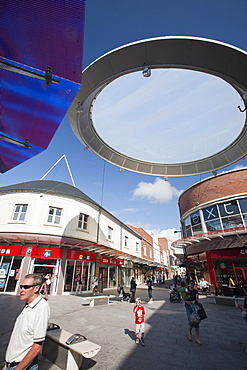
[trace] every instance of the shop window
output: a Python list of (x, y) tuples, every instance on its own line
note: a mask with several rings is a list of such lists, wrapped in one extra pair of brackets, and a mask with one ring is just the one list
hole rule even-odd
[(228, 201), (224, 203), (220, 204), (219, 203), (219, 208), (221, 216), (223, 217), (227, 216), (231, 216), (235, 215), (240, 214), (240, 211), (236, 200), (232, 200), (234, 201)]
[(230, 229), (234, 228), (243, 227), (243, 223), (241, 218), (239, 214), (238, 216), (226, 217), (222, 218), (222, 222), (224, 230), (225, 229)]
[(140, 243), (136, 242), (136, 252), (139, 252), (139, 244)]
[(210, 221), (206, 222), (206, 227), (208, 232), (214, 232), (212, 231), (222, 230), (222, 226), (219, 219), (212, 221)]
[(247, 213), (247, 198), (243, 198), (245, 199), (239, 199), (238, 201), (240, 205), (240, 207), (242, 211), (242, 213)]
[(113, 228), (109, 227), (108, 228), (108, 240), (113, 240)]
[(85, 230), (89, 229), (88, 228), (88, 222), (89, 216), (85, 214), (81, 213), (79, 215), (78, 228)]
[(16, 207), (15, 208), (12, 220), (15, 221), (19, 222), (23, 222), (25, 219), (28, 207), (28, 205), (24, 205), (18, 204), (14, 206)]
[(247, 214), (243, 214), (243, 218), (245, 223), (246, 228), (247, 226)]
[(184, 224), (185, 236), (186, 237), (192, 236), (191, 225), (190, 217), (188, 217), (184, 220)]
[(48, 215), (47, 222), (57, 225), (60, 224), (62, 209), (53, 207), (49, 207), (49, 211)]
[(196, 212), (191, 215), (190, 214), (191, 225), (193, 226), (197, 225), (201, 223), (199, 212), (198, 211)]
[(212, 205), (212, 206), (205, 208), (201, 211), (203, 211), (203, 214), (205, 222), (217, 219), (219, 218), (219, 215), (218, 210), (216, 205)]
[(193, 233), (193, 235), (201, 234), (203, 232), (202, 229), (202, 225), (200, 224), (197, 225), (192, 227)]

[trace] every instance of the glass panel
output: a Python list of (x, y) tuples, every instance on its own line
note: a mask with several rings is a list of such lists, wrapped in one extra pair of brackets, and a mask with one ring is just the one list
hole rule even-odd
[(193, 233), (193, 235), (201, 234), (203, 232), (202, 229), (202, 225), (200, 224), (197, 225), (192, 227)]
[(232, 264), (232, 260), (230, 259), (214, 259), (213, 261), (215, 268), (216, 280), (223, 295), (233, 295), (234, 293), (232, 289), (234, 288), (236, 284), (236, 280)]
[(238, 200), (240, 205), (240, 207), (243, 213), (247, 213), (247, 198), (243, 198), (245, 199), (240, 199)]
[(216, 205), (214, 205), (203, 209), (202, 211), (203, 211), (204, 220), (207, 221), (212, 220), (220, 217), (219, 216), (218, 210)]
[(191, 216), (190, 214), (191, 224), (193, 226), (199, 224), (201, 222), (199, 212), (197, 212), (193, 213)]
[(228, 216), (238, 214), (240, 213), (240, 211), (238, 207), (236, 199), (232, 201), (228, 201), (224, 203), (220, 204), (219, 203), (219, 208), (221, 216)]
[(110, 267), (109, 276), (110, 280), (109, 283), (109, 287), (115, 287), (116, 285), (116, 268), (114, 267)]
[(65, 293), (67, 291), (72, 291), (72, 282), (74, 266), (74, 261), (72, 261), (68, 260), (67, 262), (65, 278), (64, 289)]
[(228, 229), (240, 227), (243, 227), (243, 223), (241, 217), (239, 216), (235, 216), (231, 217), (226, 217), (222, 218), (222, 222), (223, 226), (224, 229)]
[(82, 272), (82, 291), (83, 291), (87, 290), (87, 286), (88, 274), (88, 262), (84, 262), (84, 264)]
[(14, 257), (14, 260), (10, 270), (9, 277), (6, 290), (8, 292), (14, 292), (15, 290), (16, 284), (18, 280), (18, 276), (20, 272), (20, 267), (22, 259), (22, 257)]
[(210, 232), (218, 230), (222, 230), (222, 227), (219, 219), (216, 220), (207, 222), (206, 223), (206, 227), (208, 232)]

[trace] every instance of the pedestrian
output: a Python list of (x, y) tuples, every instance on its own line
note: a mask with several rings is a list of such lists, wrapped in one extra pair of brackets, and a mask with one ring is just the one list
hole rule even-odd
[(81, 293), (81, 289), (82, 285), (81, 282), (81, 278), (79, 274), (77, 274), (76, 277), (75, 282), (76, 280), (76, 290), (75, 294), (78, 295), (76, 294)]
[(203, 278), (202, 277), (199, 283), (200, 287), (202, 291), (202, 293), (208, 293), (208, 288), (210, 285), (210, 283), (208, 282)]
[(96, 275), (94, 275), (92, 284), (93, 288), (93, 295), (99, 294), (98, 291), (98, 279)]
[(50, 294), (51, 280), (51, 275), (49, 274), (48, 273), (45, 277), (46, 281), (47, 291), (48, 296)]
[(131, 298), (130, 303), (135, 303), (135, 298), (137, 283), (136, 285), (135, 277), (132, 277), (130, 284), (130, 286)]
[(7, 369), (12, 370), (14, 369), (19, 370), (23, 369), (34, 370), (38, 369), (38, 354), (41, 352), (43, 343), (45, 339), (49, 319), (50, 315), (50, 311), (48, 303), (40, 294), (42, 283), (42, 277), (35, 274), (28, 274), (20, 286), (20, 300), (25, 301), (26, 303), (25, 307), (17, 318), (10, 338), (5, 357), (5, 364), (2, 369), (3, 370)]
[(153, 303), (152, 291), (153, 281), (149, 275), (148, 277), (147, 284), (148, 288), (148, 292), (149, 302), (147, 303)]
[[(139, 340), (143, 347), (145, 345), (144, 341), (145, 325), (145, 310), (141, 303), (141, 299), (140, 298), (136, 298), (136, 305), (134, 306), (133, 311), (135, 315), (135, 337), (136, 335), (135, 343), (138, 344), (139, 344)], [(141, 338), (139, 339), (139, 334), (141, 334)]]
[(186, 312), (187, 314), (189, 327), (188, 336), (188, 340), (191, 341), (192, 339), (192, 332), (193, 326), (195, 329), (196, 337), (196, 341), (198, 345), (202, 345), (202, 343), (199, 338), (199, 323), (193, 324), (190, 319), (190, 316), (192, 313), (193, 312), (191, 307), (190, 307), (192, 303), (196, 303), (199, 301), (198, 292), (195, 288), (195, 282), (192, 280), (191, 280), (189, 285), (185, 292), (189, 294), (189, 298), (185, 299), (183, 299), (185, 303)]

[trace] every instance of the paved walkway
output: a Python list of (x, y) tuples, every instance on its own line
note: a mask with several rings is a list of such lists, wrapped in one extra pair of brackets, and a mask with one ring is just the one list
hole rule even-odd
[[(49, 300), (51, 311), (51, 322), (57, 323), (62, 328), (72, 333), (80, 333), (86, 336), (91, 341), (101, 345), (102, 349), (93, 359), (84, 361), (83, 369), (104, 370), (154, 370), (174, 369), (205, 370), (247, 370), (247, 325), (242, 318), (239, 310), (234, 307), (215, 305), (202, 296), (201, 301), (204, 305), (208, 318), (200, 324), (202, 346), (198, 346), (194, 336), (192, 342), (187, 341), (187, 319), (183, 303), (169, 303), (169, 291), (161, 284), (153, 288), (154, 304), (147, 304), (147, 286), (138, 287), (136, 296), (141, 298), (146, 309), (146, 327), (145, 348), (134, 343), (134, 324), (133, 305), (126, 302), (119, 302), (117, 297), (112, 299), (109, 305), (90, 307), (85, 305), (80, 296), (65, 295), (61, 296), (51, 296)], [(1, 337), (0, 348), (0, 366), (2, 365), (7, 344), (15, 318), (23, 306), (23, 302), (19, 301), (18, 297), (6, 294), (0, 294), (0, 308), (1, 316), (0, 333)], [(51, 364), (41, 356), (40, 363), (40, 370), (59, 370), (57, 366)], [(106, 290), (106, 294), (115, 294), (116, 290)]]

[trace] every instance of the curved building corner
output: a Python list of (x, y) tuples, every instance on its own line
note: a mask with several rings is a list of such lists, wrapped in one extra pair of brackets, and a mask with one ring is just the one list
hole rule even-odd
[(174, 242), (173, 245), (179, 247), (183, 247), (186, 255), (187, 267), (191, 278), (195, 279), (197, 282), (203, 277), (215, 287), (217, 292), (226, 295), (235, 295), (240, 294), (242, 285), (247, 283), (247, 168), (225, 172), (201, 181), (193, 185), (183, 192), (179, 199), (179, 206), (182, 230), (182, 238)]

